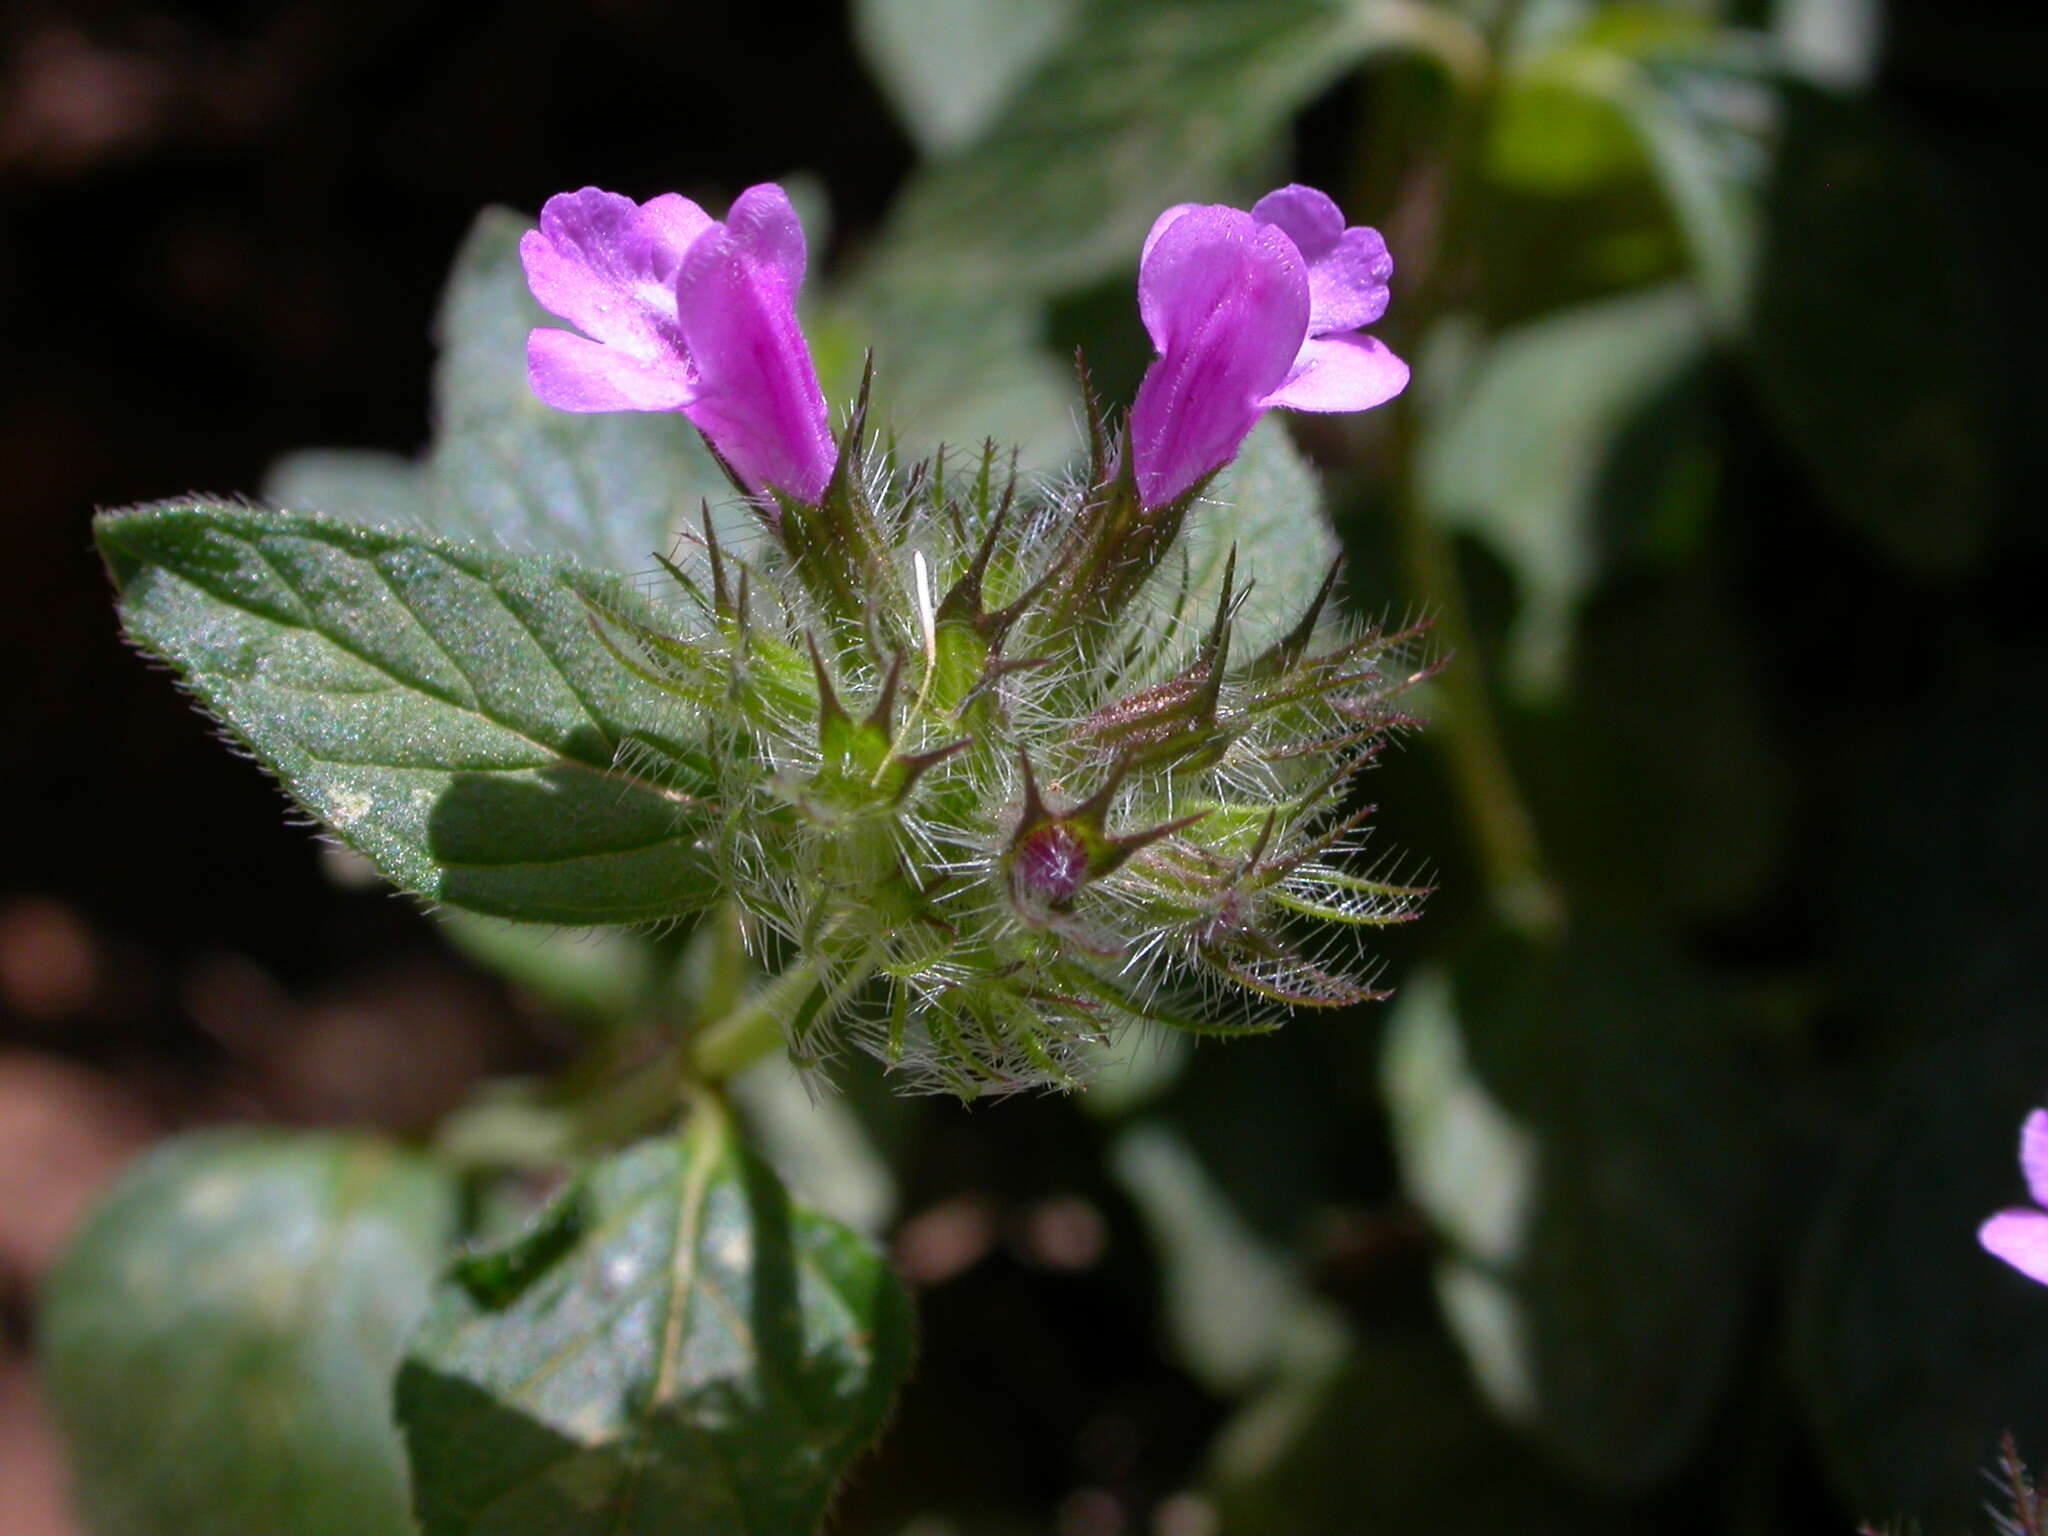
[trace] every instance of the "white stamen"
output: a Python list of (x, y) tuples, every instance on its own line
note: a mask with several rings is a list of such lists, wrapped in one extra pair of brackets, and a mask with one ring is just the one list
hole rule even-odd
[(921, 550), (912, 550), (915, 575), (915, 592), (926, 658), (928, 666), (936, 663), (935, 606), (927, 562)]

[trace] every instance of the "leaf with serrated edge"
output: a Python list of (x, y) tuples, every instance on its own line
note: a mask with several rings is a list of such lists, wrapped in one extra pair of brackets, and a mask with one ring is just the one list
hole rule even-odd
[(725, 1111), (704, 1104), (681, 1136), (648, 1141), (599, 1163), (509, 1251), (544, 1244), (533, 1264), (505, 1264), (506, 1252), (459, 1263), (442, 1285), (398, 1378), (398, 1411), (412, 1460), (416, 1509), (426, 1536), (479, 1531), (557, 1536), (752, 1533), (803, 1536), (817, 1528), (839, 1474), (879, 1431), (911, 1353), (911, 1320), (906, 1297), (878, 1253), (839, 1224), (792, 1205), (766, 1166), (740, 1145)]
[[(678, 700), (633, 678), (607, 651), (589, 619), (592, 601), (633, 612), (635, 599), (623, 580), (555, 560), (513, 557), (413, 535), (227, 505), (177, 504), (103, 516), (97, 530), (131, 639), (177, 668), (189, 688), (306, 808), (408, 891), (450, 905), (521, 920), (583, 925), (659, 920), (704, 905), (715, 894), (696, 840), (703, 824), (693, 721)], [(629, 746), (636, 772), (614, 767)], [(659, 780), (645, 764), (667, 764)]]

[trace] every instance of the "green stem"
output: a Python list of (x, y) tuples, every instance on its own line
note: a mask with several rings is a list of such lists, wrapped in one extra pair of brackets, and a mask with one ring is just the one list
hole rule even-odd
[(797, 963), (750, 994), (739, 1006), (697, 1034), (690, 1049), (694, 1073), (703, 1080), (717, 1082), (730, 1079), (783, 1044), (786, 1025), (825, 983), (808, 960)]
[[(1515, 924), (1546, 935), (1562, 926), (1564, 912), (1560, 895), (1546, 873), (1533, 820), (1507, 758), (1451, 546), (1417, 495), (1411, 458), (1395, 501), (1408, 583), (1427, 611), (1453, 660), (1438, 680), (1443, 699), (1441, 736), (1461, 805), (1493, 900), (1502, 914)], [(1397, 437), (1413, 439), (1412, 412), (1404, 408), (1398, 415)]]
[[(1412, 391), (1394, 403), (1394, 507), (1408, 582), (1455, 659), (1442, 675), (1443, 716), (1440, 734), (1463, 812), (1495, 906), (1510, 922), (1546, 936), (1560, 930), (1565, 916), (1561, 896), (1545, 871), (1534, 822), (1508, 760), (1450, 539), (1432, 517), (1420, 491), (1419, 407)], [(1410, 235), (1423, 260), (1420, 281), (1403, 307), (1410, 336), (1424, 337), (1455, 301), (1465, 232), (1471, 221), (1476, 165), (1488, 126), (1496, 78), (1494, 55), (1514, 12), (1509, 5), (1470, 66), (1454, 73), (1455, 101), (1437, 160), (1418, 180), (1424, 202)]]
[(811, 1021), (820, 1011), (837, 1007), (875, 971), (875, 958), (864, 953), (833, 976), (827, 968), (831, 957), (824, 941), (830, 937), (829, 929), (814, 952), (800, 957), (783, 972), (754, 990), (733, 1010), (697, 1034), (690, 1046), (691, 1065), (697, 1079), (712, 1083), (727, 1081), (784, 1045), (791, 1031)]

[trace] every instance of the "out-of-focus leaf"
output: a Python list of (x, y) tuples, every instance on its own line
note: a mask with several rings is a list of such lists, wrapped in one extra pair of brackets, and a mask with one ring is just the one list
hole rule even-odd
[(131, 639), (176, 667), (189, 688), (307, 809), (375, 863), (392, 882), (429, 899), (493, 915), (575, 925), (661, 920), (713, 897), (697, 838), (697, 804), (676, 786), (613, 770), (623, 744), (687, 777), (694, 750), (674, 699), (635, 679), (606, 648), (590, 622), (590, 600), (630, 611), (635, 600), (622, 581), (565, 564), (339, 524), (324, 518), (193, 503), (106, 515), (96, 525)]
[(1079, 398), (1070, 364), (1055, 360), (1044, 348), (1042, 304), (1000, 295), (965, 297), (933, 285), (883, 289), (858, 284), (824, 312), (824, 324), (815, 330), (821, 370), (829, 394), (844, 399), (856, 393), (865, 354), (871, 348), (875, 362), (875, 424), (893, 434), (899, 461), (912, 464), (948, 444), (950, 465), (964, 469), (978, 463), (980, 448), (991, 437), (1002, 452), (1017, 448), (1020, 475), (1052, 475), (1079, 453)]
[(1753, 289), (1758, 238), (1757, 196), (1771, 165), (1781, 112), (1768, 59), (1751, 49), (1686, 48), (1673, 54), (1653, 50), (1648, 58), (1616, 53), (1604, 80), (1643, 141), (1689, 247), (1697, 279), (1720, 328), (1731, 336), (1742, 333)]
[(1874, 74), (1883, 42), (1883, 7), (1880, 0), (1780, 0), (1774, 9), (1773, 30), (1787, 62), (1817, 84), (1854, 91), (1868, 85)]
[(310, 449), (289, 454), (273, 463), (265, 477), (260, 498), (267, 504), (285, 509), (320, 511), (365, 523), (388, 522), (415, 523), (425, 520), (427, 487), (421, 464), (396, 454), (370, 450)]
[(1166, 1321), (1180, 1358), (1212, 1391), (1240, 1393), (1267, 1378), (1289, 1353), (1328, 1354), (1341, 1347), (1342, 1324), (1310, 1294), (1291, 1264), (1241, 1222), (1184, 1141), (1164, 1123), (1146, 1120), (1119, 1133), (1110, 1152), (1110, 1169), (1138, 1207), (1160, 1256)]
[[(1838, 511), (1898, 560), (1923, 571), (1954, 572), (1981, 549), (1998, 494), (1994, 457), (2000, 437), (2001, 307), (1951, 168), (1900, 126), (1857, 103), (1813, 90), (1788, 90), (1785, 131), (1763, 205), (1764, 227), (1747, 347), (1763, 399)], [(1898, 243), (1903, 230), (1940, 253), (1902, 275)]]
[(1263, 161), (1290, 114), (1377, 47), (1430, 46), (1432, 39), (1467, 39), (1463, 25), (1430, 7), (1386, 0), (1097, 0), (1078, 13), (1064, 40), (1035, 71), (973, 149), (937, 163), (912, 182), (899, 203), (872, 276), (885, 287), (945, 286), (971, 294), (1042, 295), (1077, 287), (1134, 263), (1145, 232), (1162, 208), (1180, 201), (1215, 200)]
[(45, 1289), (40, 1356), (51, 1401), (70, 1446), (77, 1496), (100, 1536), (253, 1536), (401, 1536), (410, 1531), (402, 1447), (391, 1420), (390, 1375), (454, 1233), (457, 1200), (451, 1181), (432, 1165), (365, 1138), (266, 1133), (197, 1135), (168, 1145), (128, 1172), (96, 1210)]
[(512, 1245), (461, 1259), (443, 1282), (399, 1372), (397, 1395), (424, 1536), (481, 1531), (557, 1536), (675, 1532), (808, 1536), (819, 1525), (834, 1483), (878, 1432), (909, 1359), (912, 1319), (902, 1289), (872, 1247), (832, 1221), (792, 1206), (772, 1174), (737, 1142), (726, 1114), (703, 1106), (681, 1136), (645, 1142), (597, 1165)]
[(1452, 399), (1431, 412), (1418, 471), (1420, 491), (1434, 520), (1481, 537), (1510, 565), (1521, 589), (1521, 604), (1509, 662), (1518, 682), (1531, 692), (1550, 692), (1562, 679), (1574, 608), (1598, 572), (1596, 493), (1622, 431), (1663, 386), (1703, 355), (1706, 330), (1700, 305), (1685, 288), (1674, 286), (1598, 301), (1509, 330), (1490, 343), (1462, 375)]
[(443, 933), (465, 954), (551, 1006), (578, 1017), (603, 1022), (623, 1020), (644, 1003), (657, 966), (656, 952), (640, 935), (617, 929), (552, 929), (452, 910), (441, 913)]
[(1503, 935), (1468, 949), (1448, 981), (1440, 976), (1405, 989), (1386, 1046), (1384, 1080), (1406, 1183), (1448, 1243), (1437, 1284), (1448, 1319), (1494, 1406), (1590, 1481), (1613, 1490), (1641, 1489), (1669, 1475), (1696, 1445), (1728, 1373), (1757, 1259), (1765, 1148), (1754, 1088), (1739, 1068), (1727, 1021), (1647, 933), (1605, 931), (1578, 908), (1569, 949), (1554, 953)]
[(1096, 1051), (1079, 1102), (1084, 1111), (1108, 1120), (1117, 1120), (1145, 1107), (1172, 1086), (1193, 1053), (1193, 1039), (1183, 1031), (1127, 1027)]
[(859, 0), (854, 9), (855, 39), (924, 154), (941, 155), (971, 142), (1008, 101), (1018, 83), (1057, 42), (1081, 0)]
[(1552, 70), (1512, 74), (1504, 84), (1488, 124), (1485, 167), (1493, 181), (1551, 195), (1569, 195), (1590, 191), (1636, 171), (1645, 164), (1645, 155), (1628, 119), (1609, 98), (1582, 89), (1564, 71)]
[[(1693, 249), (1704, 289), (1753, 374), (1762, 400), (1837, 512), (1904, 564), (1930, 573), (1955, 571), (1980, 549), (1998, 494), (1993, 451), (2004, 430), (1998, 394), (2003, 363), (1995, 285), (1951, 167), (1897, 122), (1856, 100), (1811, 87), (1767, 67), (1754, 51), (1645, 61), (1621, 95), (1657, 165)], [(1900, 257), (1901, 234), (1940, 252), (1940, 259), (1915, 262)]]
[(1235, 581), (1240, 588), (1251, 585), (1233, 627), (1233, 646), (1248, 656), (1282, 636), (1298, 621), (1342, 550), (1325, 510), (1317, 476), (1276, 414), (1267, 416), (1246, 441), (1236, 461), (1213, 482), (1204, 500), (1190, 517), (1185, 542), (1190, 580), (1186, 610), (1207, 620), (1221, 599), (1223, 575), (1233, 548), (1236, 555)]
[(1984, 1477), (2003, 1431), (2013, 1431), (2030, 1465), (2048, 1453), (2048, 1339), (2042, 1290), (1978, 1248), (1975, 1227), (1997, 1208), (2026, 1203), (2017, 1161), (2019, 1123), (2048, 1096), (2048, 1043), (2037, 990), (1980, 1019), (1978, 1027), (1908, 1056), (1852, 1130), (1841, 1176), (1810, 1236), (1794, 1285), (1792, 1359), (1800, 1396), (1834, 1481), (1848, 1504), (1877, 1520), (1911, 1522), (1931, 1531), (1975, 1529), (1988, 1492)]
[(1432, 1336), (1394, 1336), (1361, 1339), (1346, 1353), (1305, 1365), (1294, 1377), (1242, 1409), (1220, 1435), (1213, 1464), (1214, 1494), (1223, 1530), (1234, 1536), (1357, 1536), (1361, 1533), (1432, 1532), (1442, 1536), (1579, 1535), (1615, 1528), (1617, 1519), (1552, 1474), (1493, 1419), (1471, 1390), (1450, 1347)]
[(730, 1088), (753, 1133), (753, 1143), (799, 1200), (866, 1236), (878, 1235), (895, 1213), (898, 1197), (895, 1177), (851, 1105), (843, 1098), (801, 1076), (785, 1054), (778, 1051), (733, 1081)]
[(1787, 767), (1771, 741), (1760, 685), (1767, 666), (1756, 639), (1721, 609), (1694, 566), (1674, 574), (1621, 581), (1582, 607), (1575, 636), (1575, 663), (1563, 698), (1511, 734), (1521, 778), (1559, 875), (1569, 889), (1614, 908), (1696, 921), (1737, 911), (1770, 880), (1781, 858), (1789, 812)]
[(1925, 1040), (1950, 1029), (1972, 1030), (1983, 1017), (2048, 997), (2048, 882), (2041, 877), (2048, 860), (2048, 720), (2040, 705), (2048, 690), (2048, 651), (1966, 642), (1957, 636), (1955, 657), (1938, 684), (1939, 709), (1902, 713), (1882, 749), (1871, 752), (1851, 791), (1843, 857), (1833, 893), (1834, 943), (1846, 999), (1860, 1028), (1893, 1041)]

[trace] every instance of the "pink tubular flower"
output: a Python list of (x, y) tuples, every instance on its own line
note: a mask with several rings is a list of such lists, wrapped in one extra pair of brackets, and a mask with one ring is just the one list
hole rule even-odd
[[(2048, 1209), (2009, 1209), (1991, 1216), (1979, 1229), (1979, 1241), (1987, 1251), (2035, 1281), (2048, 1284)], [(2048, 1110), (2034, 1110), (2025, 1121), (2021, 1133), (2020, 1162), (2031, 1195), (2037, 1206), (2048, 1207)]]
[(1131, 414), (1131, 444), (1140, 499), (1148, 510), (1170, 504), (1231, 460), (1263, 411), (1277, 407), (1324, 412), (1360, 411), (1398, 395), (1408, 380), (1409, 368), (1374, 338), (1352, 333), (1380, 318), (1388, 304), (1392, 263), (1380, 234), (1367, 227), (1347, 227), (1334, 201), (1316, 189), (1292, 184), (1267, 194), (1248, 212), (1220, 205), (1178, 205), (1161, 214), (1145, 241), (1139, 276), (1140, 313), (1159, 355), (1140, 386)]
[(837, 460), (827, 409), (794, 309), (806, 268), (805, 236), (782, 188), (765, 183), (742, 192), (721, 224), (688, 199), (670, 193), (643, 204), (592, 187), (550, 198), (519, 248), (530, 289), (541, 306), (585, 333), (545, 328), (532, 330), (527, 347), (531, 388), (545, 404), (564, 411), (680, 411), (700, 430), (748, 487), (819, 501)]

